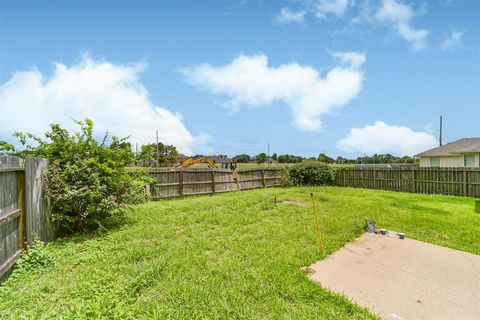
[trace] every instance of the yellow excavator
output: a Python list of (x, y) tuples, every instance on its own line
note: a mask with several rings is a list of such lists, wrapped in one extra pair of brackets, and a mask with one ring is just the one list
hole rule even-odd
[[(209, 168), (219, 168), (213, 159), (207, 156), (205, 156), (200, 158), (194, 159), (196, 158), (190, 158), (186, 160), (182, 163), (176, 166), (175, 168), (187, 168), (195, 164), (203, 163), (207, 164)], [(227, 163), (222, 163), (220, 168), (232, 170), (232, 174), (234, 181), (238, 181), (237, 179), (236, 162), (231, 162)]]
[(218, 168), (218, 167), (213, 159), (212, 159), (209, 157), (205, 156), (200, 158), (194, 159), (196, 158), (190, 158), (181, 163), (174, 168), (186, 168), (192, 165), (196, 164), (203, 163), (207, 164), (209, 168)]

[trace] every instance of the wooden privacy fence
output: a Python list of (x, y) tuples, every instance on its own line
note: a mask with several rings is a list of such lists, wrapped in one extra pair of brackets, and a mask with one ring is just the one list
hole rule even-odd
[(237, 170), (238, 181), (234, 181), (232, 171), (224, 169), (188, 169), (178, 170), (150, 169), (149, 174), (157, 179), (156, 189), (153, 193), (153, 198), (166, 198), (193, 195), (212, 194), (240, 190), (245, 190), (266, 187), (281, 186), (281, 169), (275, 168), (256, 168), (254, 169), (241, 169)]
[(48, 166), (48, 162), (46, 159), (34, 158), (27, 158), (24, 160), (17, 157), (0, 157), (0, 277), (9, 270), (19, 256), (21, 251), (27, 245), (31, 245), (36, 237), (45, 242), (52, 240), (54, 238), (56, 229), (54, 224), (51, 221), (48, 212), (48, 201), (43, 197), (44, 187), (43, 175)]
[(418, 193), (451, 195), (475, 197), (480, 198), (480, 168), (417, 168), (354, 168), (341, 170), (337, 172), (334, 185), (341, 186), (379, 189)]

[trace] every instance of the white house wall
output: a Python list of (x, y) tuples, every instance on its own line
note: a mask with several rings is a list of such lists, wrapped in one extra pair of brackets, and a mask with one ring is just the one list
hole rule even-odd
[[(440, 167), (464, 167), (464, 155), (459, 155), (457, 156), (440, 156)], [(422, 167), (430, 167), (430, 157), (422, 157), (419, 162), (419, 166)], [(476, 153), (475, 156), (475, 167), (480, 167), (480, 153)]]
[(460, 156), (448, 156), (440, 157), (440, 167), (464, 167), (463, 156), (458, 155)]
[(430, 157), (422, 157), (421, 159), (420, 157), (419, 166), (422, 167), (430, 167)]

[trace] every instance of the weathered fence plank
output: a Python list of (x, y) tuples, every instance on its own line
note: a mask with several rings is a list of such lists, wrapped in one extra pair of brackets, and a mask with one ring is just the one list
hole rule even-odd
[(0, 156), (0, 168), (15, 168), (22, 167), (22, 162), (23, 160), (21, 158), (13, 156)]
[(417, 167), (397, 168), (373, 168), (364, 167), (360, 168), (354, 168), (344, 169), (337, 172), (335, 180), (335, 185), (339, 186), (380, 189), (417, 193), (436, 194), (476, 197), (480, 198), (480, 169), (476, 168), (421, 168)]
[(46, 159), (34, 158), (27, 158), (24, 160), (17, 157), (0, 157), (0, 277), (4, 275), (13, 265), (26, 245), (31, 245), (33, 240), (37, 236), (44, 242), (50, 241), (54, 238), (56, 229), (55, 225), (51, 221), (48, 209), (48, 202), (44, 195), (44, 181), (43, 176), (48, 167), (48, 162)]
[(212, 194), (240, 190), (246, 190), (258, 188), (279, 186), (282, 182), (280, 177), (281, 169), (271, 168), (238, 169), (237, 173), (238, 181), (234, 180), (232, 171), (224, 169), (215, 169), (187, 169), (175, 170), (153, 169), (149, 170), (150, 175), (157, 179), (157, 184), (152, 198), (166, 198), (193, 195)]
[(19, 250), (25, 249), (26, 229), (26, 225), (25, 196), (25, 176), (24, 172), (19, 172), (17, 175), (17, 210), (20, 214), (19, 213), (18, 226), (18, 236), (19, 240), (18, 246)]
[(44, 179), (48, 165), (48, 160), (40, 158), (31, 158), (27, 157), (25, 160), (25, 186), (26, 196), (25, 200), (26, 206), (26, 240), (29, 247), (37, 236), (42, 242), (48, 242), (54, 239), (56, 231), (56, 225), (51, 220), (49, 212), (49, 203), (44, 194), (45, 190)]
[(23, 191), (22, 180), (24, 173), (21, 167), (21, 159), (17, 157), (0, 157), (0, 277), (4, 275), (11, 267), (19, 256), (23, 242), (23, 236), (18, 228), (22, 225), (21, 218), (24, 214), (23, 205)]

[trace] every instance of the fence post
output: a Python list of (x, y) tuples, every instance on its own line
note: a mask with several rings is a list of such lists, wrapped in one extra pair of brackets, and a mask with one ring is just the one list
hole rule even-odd
[(211, 186), (212, 190), (212, 194), (215, 194), (215, 173), (214, 169), (211, 169), (211, 176), (212, 184)]
[(21, 210), (18, 222), (18, 248), (21, 250), (25, 248), (26, 232), (26, 215), (25, 206), (26, 208), (25, 201), (25, 172), (16, 172), (17, 180), (17, 208)]
[(362, 188), (365, 188), (364, 172), (364, 168), (362, 168), (361, 171), (361, 177), (360, 181), (361, 179)]
[(467, 187), (468, 187), (467, 182), (467, 172), (466, 168), (463, 168), (463, 195), (466, 196), (467, 196), (468, 192)]
[(240, 191), (241, 190), (240, 185), (240, 181), (241, 183), (240, 178), (240, 173), (239, 171), (235, 171), (238, 173), (236, 175), (237, 179), (236, 181), (237, 191)]
[(179, 174), (179, 196), (181, 197), (183, 194), (183, 171), (184, 170), (180, 169)]
[(413, 167), (411, 168), (412, 172), (412, 192), (415, 193), (416, 193), (416, 168)]
[(266, 183), (265, 178), (264, 170), (262, 167), (261, 171), (262, 185), (262, 187), (266, 187)]

